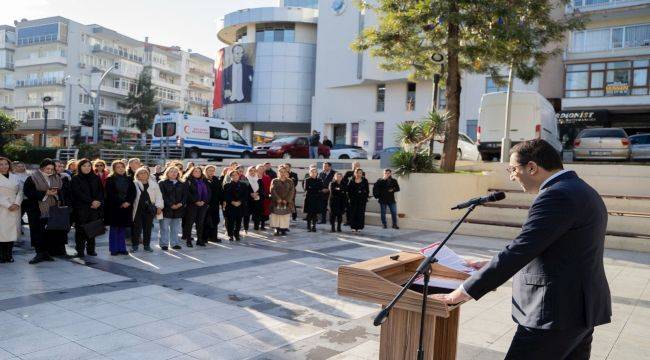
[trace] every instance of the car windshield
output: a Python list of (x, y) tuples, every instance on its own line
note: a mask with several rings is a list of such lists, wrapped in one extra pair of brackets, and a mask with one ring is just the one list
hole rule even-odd
[(637, 145), (638, 144), (650, 144), (650, 135), (633, 135), (635, 136), (630, 136), (629, 141), (630, 139), (631, 144)]
[(623, 129), (617, 129), (611, 128), (609, 129), (587, 129), (582, 131), (578, 137), (581, 138), (623, 138), (628, 136)]
[(272, 144), (286, 144), (294, 142), (296, 139), (296, 137), (286, 137), (282, 138), (274, 140)]

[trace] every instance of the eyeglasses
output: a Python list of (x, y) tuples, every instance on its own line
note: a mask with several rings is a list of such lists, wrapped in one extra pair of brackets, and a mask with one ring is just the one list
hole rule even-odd
[(525, 164), (520, 164), (513, 166), (509, 166), (505, 169), (508, 174), (511, 175), (512, 175), (517, 168), (523, 166), (525, 166)]
[(106, 167), (103, 165), (98, 165), (100, 164), (96, 165), (94, 166), (96, 167)]

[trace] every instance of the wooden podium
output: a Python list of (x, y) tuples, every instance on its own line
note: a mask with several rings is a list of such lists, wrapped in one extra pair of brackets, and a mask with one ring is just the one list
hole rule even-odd
[[(393, 255), (385, 256), (350, 265), (340, 266), (338, 272), (338, 295), (385, 305), (389, 303), (413, 274), (424, 257), (421, 253), (402, 252)], [(386, 321), (381, 325), (380, 340), (380, 360), (416, 360), (417, 354), (422, 298), (422, 293), (409, 289), (392, 310)], [(425, 358), (439, 360), (456, 359), (460, 304), (449, 306), (428, 298), (424, 334)], [(470, 275), (436, 264), (432, 264), (431, 282), (437, 278), (461, 280), (465, 279)]]

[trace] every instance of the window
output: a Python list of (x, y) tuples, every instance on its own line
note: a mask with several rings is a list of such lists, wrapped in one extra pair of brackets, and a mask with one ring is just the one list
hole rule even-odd
[(266, 23), (264, 24), (257, 24), (256, 27), (256, 35), (255, 33), (256, 42), (295, 42), (295, 25), (292, 23)]
[(358, 139), (359, 123), (352, 123), (351, 126), (351, 139), (352, 145), (358, 145)]
[(643, 47), (650, 46), (650, 24), (629, 25), (631, 26), (594, 29), (576, 31), (572, 32), (571, 41), (571, 52), (580, 52), (603, 51), (614, 49)]
[(637, 136), (633, 136), (629, 137), (630, 143), (634, 145), (650, 145), (650, 135), (635, 135)]
[(376, 95), (376, 111), (379, 112), (384, 112), (385, 106), (385, 93), (386, 87), (385, 89), (385, 84), (379, 84), (378, 86), (377, 84)]
[[(497, 86), (493, 78), (491, 77), (486, 77), (486, 88), (485, 93), (500, 92), (507, 91), (507, 85)], [(500, 79), (502, 83), (507, 83), (507, 77), (503, 76), (502, 76), (498, 78)]]
[(308, 142), (306, 138), (301, 138), (303, 137), (299, 138), (298, 138), (295, 143), (296, 146), (308, 146)]
[[(165, 132), (165, 136), (174, 136), (176, 133), (176, 123), (172, 122), (165, 122), (167, 123), (163, 123)], [(154, 136), (158, 137), (162, 137), (161, 130), (161, 124), (159, 123), (155, 124), (154, 131)]]
[(416, 83), (412, 83), (410, 81), (407, 85), (406, 107), (406, 111), (411, 111), (415, 110), (416, 92)]
[(298, 7), (311, 8), (318, 9), (318, 0), (285, 0), (284, 2), (284, 6), (287, 7)]
[(466, 132), (470, 138), (474, 141), (476, 140), (477, 136), (477, 128), (478, 120), (476, 119), (466, 120)]
[(41, 43), (54, 41), (59, 40), (59, 26), (58, 22), (53, 24), (48, 24), (36, 26), (21, 28), (17, 29), (17, 45), (26, 45), (36, 43)]
[(228, 134), (228, 130), (223, 128), (214, 127), (210, 127), (210, 138), (212, 139), (223, 140), (227, 140), (229, 139)]
[(243, 27), (239, 29), (236, 32), (235, 42), (242, 43), (248, 42), (247, 39), (247, 27)]
[(243, 139), (240, 134), (234, 131), (232, 131), (232, 133), (233, 141), (239, 144), (244, 145), (248, 145), (246, 141), (246, 140)]
[(378, 122), (376, 123), (375, 134), (375, 150), (378, 151), (383, 149), (384, 131), (384, 123), (382, 122)]

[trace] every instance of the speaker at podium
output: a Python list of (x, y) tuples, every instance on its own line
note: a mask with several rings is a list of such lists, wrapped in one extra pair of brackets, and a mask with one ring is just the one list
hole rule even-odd
[[(337, 293), (342, 296), (386, 306), (416, 272), (425, 255), (417, 252), (402, 252), (385, 256), (349, 265), (339, 266)], [(418, 344), (420, 333), (420, 319), (422, 310), (423, 286), (416, 280), (395, 305), (386, 320), (381, 324), (380, 337), (380, 360), (416, 360), (418, 355)], [(446, 360), (456, 359), (460, 304), (450, 305), (441, 303), (428, 296), (426, 306), (423, 338), (425, 359)], [(470, 275), (466, 272), (460, 270), (455, 266), (446, 266), (439, 263), (432, 263), (428, 294), (441, 293), (448, 293), (454, 290)]]

